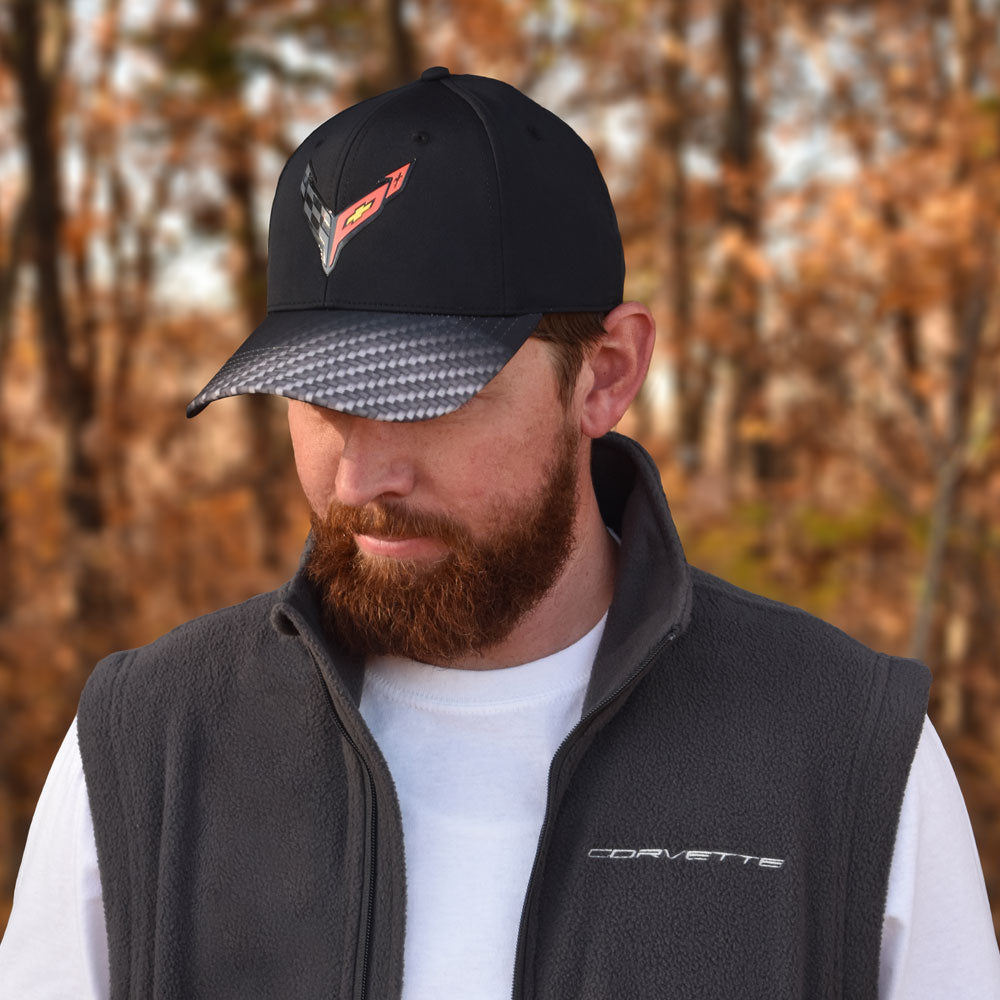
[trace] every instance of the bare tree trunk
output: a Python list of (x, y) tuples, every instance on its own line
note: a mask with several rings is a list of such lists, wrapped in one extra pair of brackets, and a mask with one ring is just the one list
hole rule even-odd
[[(63, 221), (55, 97), (68, 42), (68, 8), (65, 0), (14, 0), (15, 70), (19, 86), (24, 140), (28, 163), (28, 230), (36, 281), (36, 303), (49, 409), (62, 426), (66, 445), (63, 495), (69, 534), (74, 543), (73, 589), (78, 618), (89, 626), (108, 621), (109, 577), (102, 571), (98, 537), (105, 522), (93, 436), (96, 413), (96, 369), (93, 339), (74, 336), (66, 305), (66, 295), (61, 272)], [(89, 669), (93, 653), (84, 641), (80, 646), (82, 669)]]
[(696, 474), (701, 467), (703, 454), (703, 436), (708, 395), (711, 388), (712, 358), (706, 345), (696, 340), (692, 319), (692, 295), (686, 212), (688, 196), (684, 159), (686, 108), (684, 81), (689, 10), (688, 0), (671, 0), (667, 7), (667, 46), (663, 69), (663, 89), (665, 107), (658, 139), (666, 157), (667, 243), (669, 258), (669, 305), (671, 321), (671, 334), (675, 347), (678, 420), (678, 452), (682, 466), (688, 475)]
[(21, 123), (28, 164), (28, 221), (31, 256), (37, 278), (36, 302), (38, 310), (39, 330), (45, 367), (47, 402), (54, 414), (63, 413), (67, 400), (74, 396), (69, 327), (59, 266), (63, 218), (58, 161), (54, 99), (56, 82), (52, 67), (42, 65), (44, 11), (54, 9), (64, 18), (67, 14), (64, 1), (57, 5), (51, 0), (13, 0), (14, 37), (13, 41), (14, 65), (20, 93)]
[[(9, 355), (16, 300), (17, 281), (23, 256), (27, 218), (27, 206), (23, 201), (17, 208), (9, 228), (10, 237), (4, 269), (0, 271), (0, 442), (6, 441), (7, 427), (5, 402), (6, 368)], [(9, 615), (13, 607), (15, 590), (14, 567), (11, 538), (11, 520), (9, 496), (10, 476), (6, 464), (6, 449), (0, 446), (0, 622)]]
[[(992, 254), (984, 251), (977, 279), (971, 286), (957, 294), (953, 312), (956, 336), (956, 344), (951, 361), (951, 378), (949, 383), (945, 443), (936, 481), (929, 540), (919, 604), (910, 644), (910, 655), (921, 660), (926, 657), (934, 621), (934, 610), (940, 588), (957, 493), (965, 462), (965, 448), (968, 437), (975, 371), (992, 289)], [(979, 241), (981, 247), (991, 246), (993, 237), (983, 232)]]
[[(127, 474), (127, 456), (136, 427), (128, 417), (132, 406), (132, 376), (134, 360), (149, 314), (155, 267), (153, 246), (160, 206), (167, 203), (171, 166), (163, 161), (146, 180), (153, 194), (142, 214), (133, 200), (132, 188), (116, 155), (122, 134), (116, 125), (107, 138), (109, 150), (106, 159), (111, 207), (108, 226), (108, 241), (117, 280), (111, 282), (110, 304), (116, 334), (110, 348), (106, 409), (107, 435), (107, 485), (110, 502), (117, 514), (119, 524), (127, 528), (120, 535), (123, 544), (129, 544), (128, 530), (133, 524), (133, 485)], [(105, 0), (101, 82), (109, 103), (115, 98), (109, 68), (112, 57), (121, 43), (122, 0)], [(130, 257), (125, 248), (130, 227), (135, 257)], [(135, 603), (131, 595), (121, 593), (122, 605)]]
[[(132, 485), (126, 475), (128, 450), (136, 428), (128, 416), (131, 410), (133, 390), (132, 380), (134, 361), (149, 313), (154, 273), (154, 250), (155, 222), (159, 206), (166, 203), (169, 170), (163, 166), (149, 181), (154, 193), (147, 211), (141, 216), (129, 199), (128, 186), (117, 163), (111, 162), (109, 166), (109, 186), (112, 209), (109, 230), (109, 244), (117, 278), (110, 291), (112, 311), (116, 333), (112, 347), (107, 405), (109, 490), (122, 524), (130, 524), (133, 505)], [(124, 247), (126, 220), (131, 221), (135, 252), (134, 261), (129, 260)]]
[(402, 85), (413, 80), (417, 74), (413, 41), (403, 22), (401, 0), (368, 0), (370, 26), (371, 48), (374, 58), (374, 64), (367, 68), (365, 83), (376, 93)]
[[(950, 541), (953, 524), (960, 511), (960, 485), (966, 470), (966, 457), (978, 364), (980, 360), (985, 326), (994, 292), (996, 257), (996, 238), (988, 222), (989, 210), (979, 212), (970, 243), (977, 258), (972, 273), (957, 260), (952, 273), (952, 321), (955, 343), (951, 354), (943, 441), (935, 462), (937, 470), (928, 544), (918, 605), (910, 643), (910, 655), (922, 660), (928, 658), (942, 600), (945, 565), (954, 554)], [(977, 41), (973, 27), (975, 9), (970, 0), (950, 0), (953, 46), (952, 114), (961, 125), (963, 133), (954, 170), (955, 184), (972, 186), (981, 205), (989, 206), (992, 192), (992, 172), (979, 170), (977, 115), (971, 90), (977, 77)], [(960, 665), (945, 659), (936, 675), (939, 710), (935, 719), (943, 733), (954, 735), (965, 729), (965, 684)], [(963, 575), (976, 576), (976, 567), (964, 565), (956, 570)]]
[(744, 252), (728, 262), (723, 280), (723, 300), (729, 314), (735, 345), (732, 355), (733, 388), (726, 447), (730, 469), (750, 463), (755, 479), (766, 479), (770, 471), (769, 440), (758, 435), (745, 448), (741, 424), (751, 417), (755, 425), (760, 426), (763, 412), (764, 363), (759, 345), (759, 283), (749, 268), (745, 256), (756, 247), (758, 239), (759, 196), (758, 192), (757, 121), (751, 97), (746, 59), (746, 4), (739, 0), (724, 0), (719, 9), (718, 25), (727, 91), (727, 100), (722, 155), (722, 198), (720, 220), (723, 227), (734, 231), (738, 238), (736, 245)]

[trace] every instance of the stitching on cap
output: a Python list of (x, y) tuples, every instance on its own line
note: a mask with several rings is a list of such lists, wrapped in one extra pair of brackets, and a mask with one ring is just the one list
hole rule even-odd
[(391, 100), (402, 96), (398, 91), (392, 91), (372, 99), (375, 106), (356, 124), (353, 132), (344, 143), (344, 155), (340, 172), (338, 178), (332, 206), (336, 213), (340, 202), (340, 190), (349, 161), (357, 144), (361, 141), (362, 136), (370, 129), (373, 117), (387, 104), (391, 103)]
[[(485, 110), (474, 96), (460, 88), (453, 77), (445, 77), (440, 81), (470, 107), (480, 121), (488, 140), (493, 161), (498, 205), (497, 207), (500, 225), (497, 240), (500, 250), (499, 257), (504, 304), (508, 302), (508, 286), (506, 274), (506, 248), (503, 238), (503, 229), (504, 217), (497, 151), (493, 136), (488, 124)], [(493, 201), (488, 196), (491, 206)]]

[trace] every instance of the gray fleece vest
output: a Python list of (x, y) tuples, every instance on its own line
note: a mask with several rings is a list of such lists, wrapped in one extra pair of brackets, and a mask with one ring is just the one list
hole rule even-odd
[[(525, 898), (512, 987), (515, 1000), (584, 1000), (606, 998), (876, 1000), (882, 914), (901, 798), (924, 716), (929, 678), (922, 664), (877, 653), (801, 610), (757, 597), (687, 565), (651, 458), (633, 441), (613, 435), (595, 444), (593, 472), (603, 517), (622, 539), (621, 570), (581, 721), (560, 748), (550, 769), (547, 813)], [(145, 648), (113, 654), (98, 665), (81, 699), (78, 732), (95, 827), (107, 924), (113, 1000), (396, 998), (401, 993), (406, 870), (399, 808), (386, 763), (357, 710), (362, 672), (324, 632), (314, 596), (301, 570), (286, 587), (181, 626)]]

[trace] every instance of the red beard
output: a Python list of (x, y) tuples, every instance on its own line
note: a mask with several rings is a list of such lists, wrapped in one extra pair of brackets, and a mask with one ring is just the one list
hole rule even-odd
[[(572, 550), (574, 523), (578, 500), (576, 475), (579, 434), (568, 427), (560, 439), (550, 472), (540, 491), (527, 502), (498, 507), (491, 522), (500, 525), (483, 541), (475, 541), (465, 527), (449, 516), (408, 511), (403, 503), (375, 503), (361, 508), (332, 504), (326, 518), (313, 517), (313, 544), (306, 570), (320, 595), (327, 626), (339, 644), (359, 655), (396, 655), (441, 666), (500, 644), (556, 581)], [(428, 563), (375, 558), (360, 553), (352, 536), (359, 534), (393, 537), (436, 537), (450, 549), (444, 557)]]

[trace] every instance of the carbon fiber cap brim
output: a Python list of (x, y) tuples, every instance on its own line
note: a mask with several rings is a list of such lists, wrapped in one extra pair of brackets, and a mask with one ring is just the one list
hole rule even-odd
[(358, 416), (389, 421), (414, 421), (430, 419), (454, 411), (483, 388), (497, 374), (532, 333), (542, 314), (487, 317), (322, 309), (271, 313), (187, 407), (187, 417), (194, 417), (210, 403), (226, 396), (257, 393), (285, 396)]

